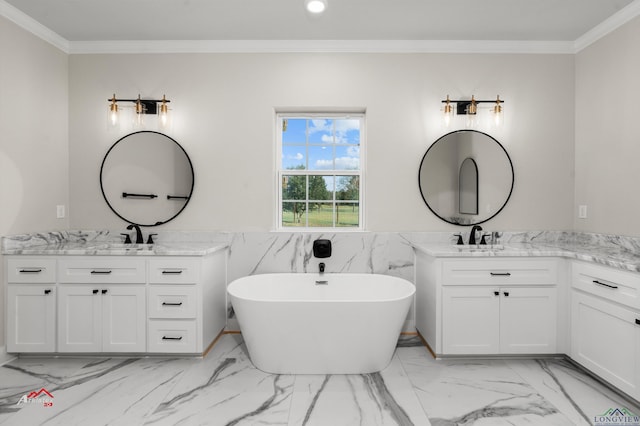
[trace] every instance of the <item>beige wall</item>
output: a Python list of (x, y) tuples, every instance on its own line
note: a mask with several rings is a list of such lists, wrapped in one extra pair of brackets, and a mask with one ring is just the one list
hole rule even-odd
[(588, 219), (575, 219), (575, 228), (579, 231), (636, 236), (640, 236), (640, 200), (638, 188), (640, 181), (640, 73), (640, 50), (637, 45), (640, 38), (640, 18), (636, 18), (606, 37), (593, 44), (576, 55), (576, 142), (575, 213), (579, 205), (588, 205)]
[[(0, 16), (0, 235), (68, 228), (68, 219), (56, 219), (56, 205), (68, 205), (68, 73), (68, 55), (15, 25)], [(0, 293), (0, 347), (4, 345), (4, 287)]]
[[(274, 229), (274, 110), (285, 108), (366, 108), (366, 229), (373, 231), (428, 231), (457, 229), (439, 220), (426, 208), (418, 192), (418, 166), (428, 146), (445, 132), (439, 120), (441, 101), (445, 96), (492, 98), (499, 94), (505, 101), (506, 127), (493, 134), (511, 155), (517, 177), (511, 201), (500, 215), (486, 224), (485, 229), (510, 230), (568, 230), (573, 226), (574, 125), (571, 113), (574, 105), (574, 55), (342, 54), (191, 54), (141, 55), (70, 55), (70, 183), (72, 228), (124, 228), (125, 224), (112, 213), (102, 198), (99, 183), (99, 167), (108, 147), (126, 132), (111, 133), (106, 130), (107, 99), (115, 92), (119, 97), (160, 97), (164, 94), (171, 99), (175, 122), (171, 136), (180, 142), (192, 158), (196, 176), (194, 197), (182, 214), (164, 228), (178, 229), (246, 231)], [(569, 114), (556, 114), (550, 105)]]

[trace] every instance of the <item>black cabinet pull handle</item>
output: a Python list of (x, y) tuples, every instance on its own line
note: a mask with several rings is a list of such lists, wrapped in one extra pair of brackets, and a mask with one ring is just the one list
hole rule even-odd
[(106, 294), (107, 294), (108, 290), (106, 289), (102, 289), (101, 292), (103, 295)]
[(617, 289), (619, 287), (617, 286), (616, 286), (604, 283), (597, 280), (593, 280), (593, 283), (603, 286), (613, 289)]
[(178, 337), (170, 337), (164, 336), (163, 335), (162, 340), (175, 340), (177, 341), (182, 340), (182, 336)]
[(502, 273), (490, 272), (490, 275), (493, 276), (511, 276), (511, 273), (507, 272)]
[(42, 272), (42, 269), (23, 269), (19, 270), (19, 273), (38, 273)]
[(499, 296), (499, 291), (494, 291), (494, 296)]
[(51, 293), (53, 291), (50, 289), (45, 289), (44, 292), (45, 295), (47, 295)]
[(97, 289), (93, 289), (92, 292), (94, 294), (98, 294), (99, 292), (99, 290)]
[(507, 297), (508, 297), (510, 293), (508, 292), (503, 292), (504, 296)]
[(177, 275), (182, 274), (183, 271), (181, 270), (163, 270), (162, 273), (164, 275), (176, 274)]
[(162, 305), (165, 306), (181, 306), (182, 304), (182, 302), (173, 303), (171, 302), (163, 302)]
[(93, 270), (92, 269), (91, 274), (110, 274), (113, 272), (110, 270)]

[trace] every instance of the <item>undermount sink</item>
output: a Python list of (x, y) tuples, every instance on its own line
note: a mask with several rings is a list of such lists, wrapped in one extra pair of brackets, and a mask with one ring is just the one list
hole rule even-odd
[(492, 245), (481, 245), (477, 244), (473, 245), (465, 244), (463, 245), (452, 245), (452, 247), (458, 249), (462, 251), (495, 251), (504, 250), (504, 246), (500, 244)]
[(106, 243), (98, 245), (92, 247), (97, 250), (115, 250), (138, 251), (149, 251), (153, 249), (154, 245), (152, 244), (146, 244), (124, 243)]

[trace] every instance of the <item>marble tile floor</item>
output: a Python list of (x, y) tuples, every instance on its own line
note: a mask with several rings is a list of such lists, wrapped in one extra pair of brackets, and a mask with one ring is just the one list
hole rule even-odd
[[(465, 359), (434, 360), (424, 347), (409, 339), (402, 339), (389, 366), (379, 373), (360, 375), (275, 375), (262, 372), (251, 365), (240, 335), (225, 334), (206, 358), (45, 358), (25, 357), (13, 360), (0, 368), (0, 425), (128, 425), (319, 425), (323, 426), (430, 425), (594, 425), (594, 417), (612, 408), (625, 408), (634, 413), (640, 413), (640, 408), (581, 372), (564, 359), (473, 360)], [(26, 394), (44, 389), (52, 396), (41, 393), (37, 402), (17, 404)]]

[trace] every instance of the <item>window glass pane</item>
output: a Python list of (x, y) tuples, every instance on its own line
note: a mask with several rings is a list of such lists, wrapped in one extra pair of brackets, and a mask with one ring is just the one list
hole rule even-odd
[(360, 144), (360, 120), (354, 119), (342, 119), (338, 120), (335, 120), (335, 129), (336, 143), (356, 144)]
[(293, 143), (306, 144), (306, 119), (283, 119), (283, 125), (282, 140), (283, 144)]
[(283, 128), (280, 137), (281, 152), (278, 166), (281, 178), (278, 210), (282, 220), (279, 226), (283, 228), (294, 227), (323, 228), (341, 227), (346, 228), (360, 228), (360, 210), (361, 206), (360, 175), (362, 164), (360, 160), (361, 136), (362, 118), (358, 115), (354, 118), (332, 116), (326, 117), (300, 114), (294, 118), (279, 117)]
[(359, 145), (340, 145), (335, 147), (336, 152), (335, 165), (335, 170), (360, 170), (360, 149)]
[(308, 166), (309, 170), (333, 170), (333, 146), (308, 146), (309, 154), (309, 162)]
[(359, 227), (359, 203), (338, 203), (336, 211), (336, 227)]
[(310, 119), (308, 121), (309, 143), (318, 143), (329, 144), (334, 143), (333, 134), (333, 120), (327, 119)]
[(309, 175), (309, 200), (332, 200), (333, 198), (334, 176)]
[(303, 145), (296, 145), (284, 146), (283, 144), (282, 151), (282, 169), (286, 170), (295, 169), (305, 169), (306, 165), (306, 159), (305, 155), (306, 147)]
[(309, 208), (308, 218), (309, 222), (308, 227), (334, 227), (333, 218), (334, 214), (333, 203), (310, 203)]
[(282, 200), (306, 200), (307, 196), (306, 187), (306, 176), (283, 175), (282, 180)]
[(306, 202), (282, 202), (282, 227), (306, 227)]
[(360, 193), (359, 186), (359, 176), (336, 176), (336, 200), (351, 200), (358, 201)]

